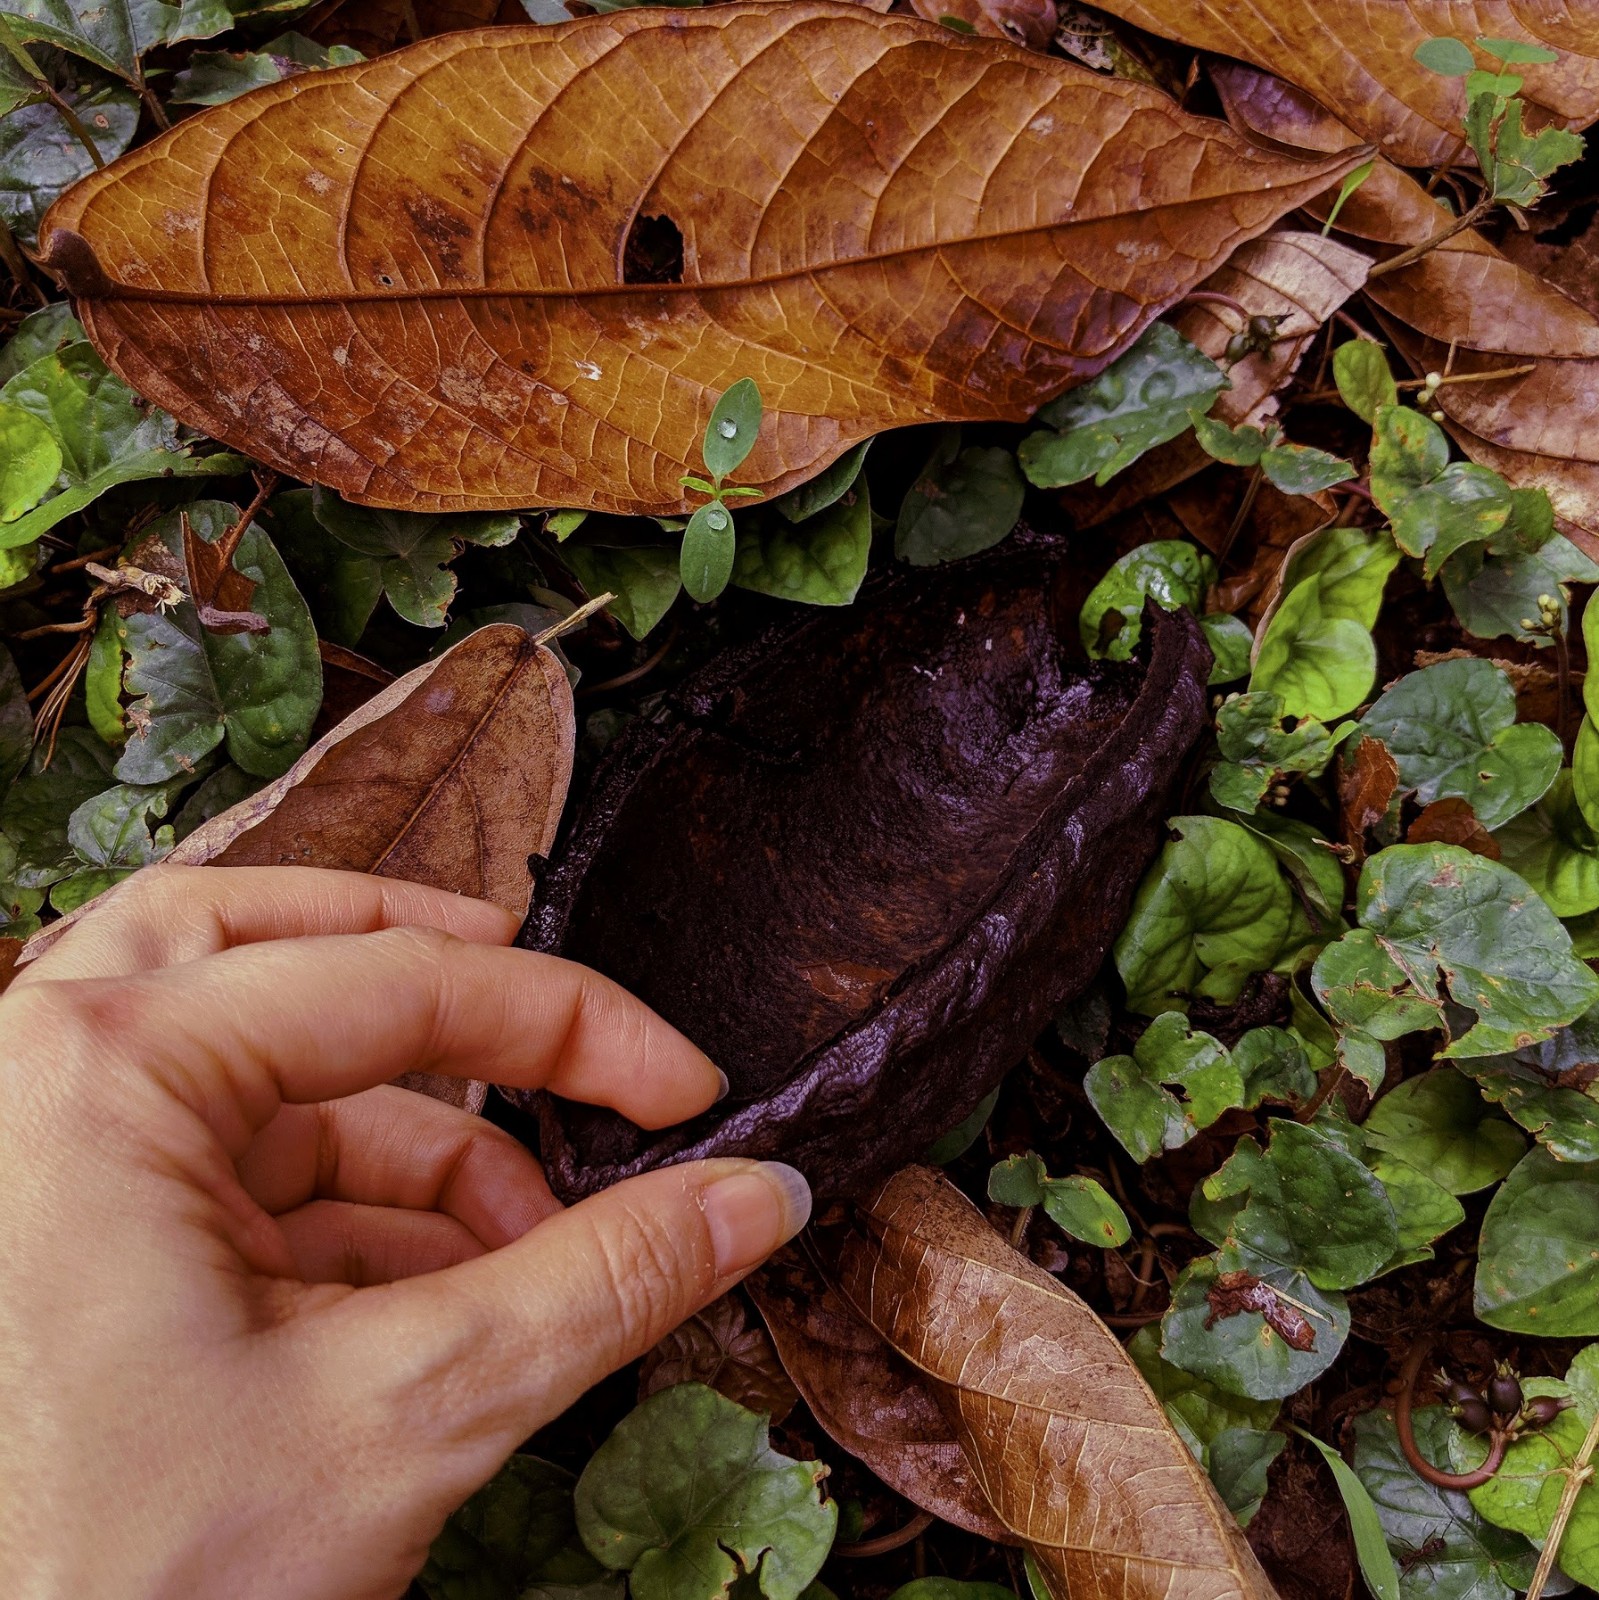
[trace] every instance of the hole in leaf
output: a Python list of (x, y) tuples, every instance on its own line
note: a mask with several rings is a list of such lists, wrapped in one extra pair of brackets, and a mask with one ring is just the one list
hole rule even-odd
[(633, 222), (624, 249), (622, 269), (623, 282), (628, 284), (679, 283), (683, 281), (684, 254), (682, 232), (670, 216), (639, 215)]

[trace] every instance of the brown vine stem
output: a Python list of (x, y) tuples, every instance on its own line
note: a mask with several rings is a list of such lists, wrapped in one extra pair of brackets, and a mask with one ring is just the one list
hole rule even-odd
[(930, 1513), (920, 1512), (901, 1528), (865, 1541), (834, 1545), (833, 1555), (851, 1558), (866, 1558), (891, 1552), (913, 1542), (932, 1525), (934, 1518)]
[(1527, 1600), (1540, 1600), (1558, 1554), (1559, 1547), (1574, 1509), (1576, 1499), (1581, 1490), (1594, 1476), (1592, 1458), (1599, 1445), (1599, 1411), (1595, 1413), (1581, 1447), (1570, 1465), (1559, 1469), (1565, 1479), (1562, 1495), (1543, 1545), (1528, 1591)]
[(1410, 266), (1439, 246), (1475, 225), (1496, 203), (1485, 196), (1429, 239), (1373, 267), (1368, 274), (1368, 281)]
[(1421, 1367), (1431, 1346), (1433, 1336), (1428, 1333), (1420, 1335), (1411, 1347), (1401, 1370), (1401, 1387), (1396, 1400), (1395, 1425), (1401, 1451), (1411, 1468), (1428, 1483), (1444, 1489), (1465, 1490), (1481, 1486), (1493, 1477), (1502, 1463), (1508, 1442), (1508, 1431), (1496, 1428), (1491, 1431), (1489, 1453), (1479, 1467), (1468, 1473), (1458, 1474), (1445, 1472), (1432, 1465), (1420, 1452), (1415, 1440), (1412, 1422), (1414, 1387)]

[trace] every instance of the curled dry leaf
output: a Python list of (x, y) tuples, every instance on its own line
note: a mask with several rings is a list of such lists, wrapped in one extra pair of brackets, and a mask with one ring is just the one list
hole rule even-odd
[[(1013, 1251), (954, 1186), (931, 1169), (912, 1166), (891, 1179), (841, 1242), (835, 1289), (925, 1394), (955, 1441), (1005, 1539), (1028, 1549), (1058, 1600), (1269, 1600), (1273, 1591), (1205, 1473), (1171, 1426), (1123, 1347), (1084, 1304), (1040, 1268)], [(808, 1400), (810, 1371), (792, 1369)]]
[(17, 963), (24, 947), (24, 940), (9, 936), (0, 936), (0, 993), (4, 992), (14, 975)]
[(1355, 744), (1352, 756), (1346, 750), (1339, 758), (1339, 794), (1343, 839), (1357, 864), (1366, 858), (1367, 831), (1383, 821), (1399, 788), (1399, 768), (1392, 754), (1380, 739), (1365, 737)]
[(1161, 93), (1006, 44), (825, 0), (740, 0), (703, 9), (629, 9), (549, 28), (494, 28), (428, 40), (376, 60), (274, 85), (194, 116), (70, 191), (45, 220), (40, 245), (101, 353), (135, 387), (192, 425), (286, 472), (364, 503), (424, 510), (558, 505), (655, 514), (679, 510), (714, 398), (741, 377), (758, 382), (768, 418), (741, 475), (774, 494), (801, 482), (865, 436), (909, 422), (1026, 418), (1048, 397), (1096, 372), (1241, 243), (1340, 178), (1359, 153), (1307, 160), (1254, 148), (1221, 123), (1180, 113)]
[(686, 1382), (702, 1383), (750, 1410), (767, 1415), (773, 1424), (782, 1424), (799, 1398), (763, 1326), (748, 1319), (743, 1300), (729, 1293), (701, 1310), (664, 1338), (644, 1358), (639, 1375), (639, 1401), (659, 1391)]
[(593, 966), (625, 985), (706, 1050), (732, 1081), (728, 1098), (692, 1123), (647, 1134), (613, 1112), (540, 1096), (541, 1148), (555, 1192), (571, 1199), (666, 1162), (722, 1155), (782, 1157), (800, 1167), (821, 1194), (856, 1193), (922, 1152), (992, 1090), (1061, 1003), (1089, 983), (1118, 931), (1156, 840), (1169, 788), (1206, 719), (1204, 692), (1211, 654), (1191, 616), (1154, 609), (1133, 662), (1088, 662), (1077, 623), (1087, 584), (1061, 542), (1018, 529), (1001, 548), (968, 561), (889, 573), (847, 610), (809, 614), (713, 661), (682, 684), (660, 718), (636, 720), (612, 745), (540, 885), (521, 941)]
[[(1372, 279), (1366, 290), (1395, 343), (1417, 372), (1448, 370), (1463, 375), (1527, 368), (1506, 379), (1445, 384), (1435, 398), (1450, 431), (1466, 454), (1521, 487), (1544, 487), (1567, 534), (1579, 540), (1590, 555), (1599, 554), (1599, 436), (1587, 423), (1591, 397), (1599, 386), (1599, 317), (1565, 293), (1507, 258), (1478, 233), (1469, 229), (1437, 247), (1409, 267)], [(1246, 67), (1226, 65), (1213, 74), (1231, 121), (1261, 137), (1325, 153), (1351, 148), (1357, 134), (1288, 85)], [(1383, 246), (1408, 247), (1434, 236), (1449, 219), (1416, 179), (1381, 159), (1337, 216), (1337, 229)], [(1325, 214), (1327, 204), (1314, 202), (1309, 209)]]
[[(1413, 57), (1416, 47), (1432, 36), (1508, 38), (1560, 51), (1559, 61), (1515, 69), (1527, 80), (1523, 96), (1541, 117), (1581, 129), (1599, 117), (1599, 15), (1589, 6), (1558, 0), (1380, 0), (1371, 5), (1348, 0), (1272, 0), (1271, 5), (1194, 0), (1098, 0), (1104, 10), (1131, 23), (1190, 46), (1247, 61), (1298, 86), (1325, 107), (1337, 107), (1365, 141), (1382, 146), (1389, 158), (1404, 165), (1435, 166), (1458, 156), (1465, 105), (1463, 81), (1430, 71)], [(1499, 63), (1481, 51), (1479, 65), (1492, 69)]]

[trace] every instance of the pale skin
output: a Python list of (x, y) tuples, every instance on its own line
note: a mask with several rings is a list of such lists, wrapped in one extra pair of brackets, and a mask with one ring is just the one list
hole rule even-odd
[(526, 1149), (488, 1123), (386, 1082), (414, 1069), (530, 1087), (617, 1109), (650, 1129), (702, 1112), (722, 1091), (719, 1070), (680, 1034), (608, 980), (567, 962), (508, 948), (518, 921), (498, 907), (395, 881), (306, 869), (154, 869), (128, 880), (15, 980), (0, 1002), (0, 1594), (20, 1600), (390, 1600), (403, 1592), (445, 1519), (531, 1433), (749, 1271), (802, 1226), (810, 1203), (801, 1177), (783, 1165), (727, 1160), (664, 1168), (563, 1210)]

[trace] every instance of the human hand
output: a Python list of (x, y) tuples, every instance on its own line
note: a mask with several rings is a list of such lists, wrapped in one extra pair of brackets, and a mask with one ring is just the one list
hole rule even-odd
[(404, 1591), (445, 1519), (528, 1435), (743, 1275), (803, 1225), (810, 1200), (790, 1167), (728, 1160), (663, 1168), (562, 1210), (528, 1151), (486, 1122), (384, 1082), (408, 1069), (487, 1078), (612, 1107), (653, 1128), (702, 1112), (721, 1091), (719, 1071), (682, 1036), (606, 978), (554, 958), (506, 948), (517, 919), (490, 905), (395, 881), (307, 869), (151, 868), (125, 883), (18, 978), (0, 1002), (0, 1584), (7, 1599), (388, 1600)]

